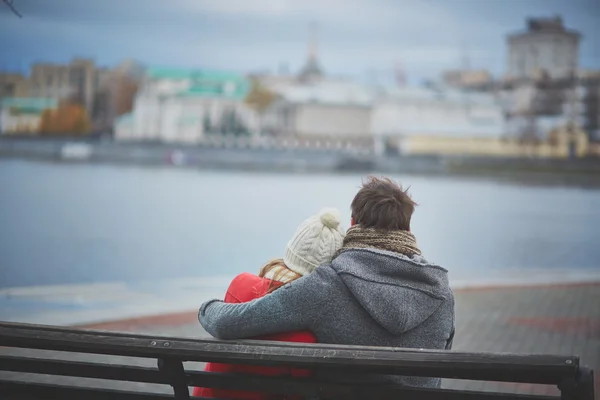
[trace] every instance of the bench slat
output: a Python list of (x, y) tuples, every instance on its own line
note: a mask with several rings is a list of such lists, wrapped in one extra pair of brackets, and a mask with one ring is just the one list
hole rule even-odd
[[(359, 385), (346, 382), (342, 383), (327, 382), (316, 379), (297, 379), (282, 377), (271, 377), (259, 375), (240, 375), (211, 373), (195, 371), (186, 371), (186, 376), (189, 386), (210, 387), (248, 391), (268, 391), (272, 393), (292, 394), (310, 396), (334, 397), (343, 399), (358, 398), (401, 399), (446, 400), (460, 399), (465, 400), (556, 400), (557, 397), (521, 395), (435, 389), (425, 391), (421, 389), (403, 388), (393, 385), (372, 384), (368, 385)], [(168, 380), (155, 368), (110, 364), (81, 362), (13, 356), (0, 356), (0, 363), (2, 370), (9, 371), (87, 378), (165, 384), (169, 384)]]
[(245, 375), (236, 375), (199, 372), (194, 372), (189, 382), (195, 386), (225, 388), (233, 390), (256, 391), (268, 389), (277, 393), (294, 394), (308, 396), (318, 396), (322, 398), (348, 400), (352, 399), (363, 400), (367, 399), (394, 400), (400, 399), (405, 400), (558, 400), (558, 397), (503, 393), (467, 391), (444, 389), (431, 389), (404, 387), (390, 384), (354, 384), (346, 382), (337, 383), (308, 378), (296, 379)]
[(169, 379), (156, 368), (152, 368), (126, 365), (97, 363), (26, 357), (10, 356), (0, 356), (0, 369), (6, 371), (76, 377), (148, 383), (170, 384)]
[[(10, 380), (0, 380), (0, 392), (3, 400), (28, 400), (59, 399), (114, 400), (172, 400), (174, 396), (160, 394), (128, 391), (67, 386), (48, 384), (43, 384)], [(193, 398), (196, 400), (202, 398)]]
[(341, 370), (463, 379), (552, 384), (557, 384), (565, 379), (575, 379), (579, 366), (579, 359), (575, 357), (560, 356), (468, 353), (427, 350), (380, 348), (353, 346), (327, 345), (292, 345), (282, 342), (253, 341), (244, 343), (227, 341), (185, 339), (84, 330), (10, 323), (0, 323), (0, 345), (51, 350), (153, 358), (176, 358), (186, 361), (204, 361), (238, 363), (257, 365), (280, 365), (315, 368), (334, 368)]

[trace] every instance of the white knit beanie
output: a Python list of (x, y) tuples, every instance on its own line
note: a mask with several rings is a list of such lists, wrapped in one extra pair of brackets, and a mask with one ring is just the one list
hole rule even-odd
[(341, 248), (345, 234), (340, 227), (340, 212), (336, 209), (330, 208), (322, 209), (319, 214), (311, 217), (306, 220), (299, 226), (294, 235), (287, 245), (284, 260), (285, 263), (289, 269), (303, 276), (309, 274), (317, 267), (322, 264), (330, 262), (337, 251)]

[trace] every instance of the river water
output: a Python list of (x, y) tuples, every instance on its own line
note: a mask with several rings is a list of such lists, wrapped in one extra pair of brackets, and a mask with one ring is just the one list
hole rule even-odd
[[(100, 165), (42, 163), (3, 159), (0, 163), (0, 288), (104, 284), (175, 281), (223, 282), (241, 271), (254, 271), (271, 258), (282, 256), (286, 243), (300, 222), (323, 207), (339, 207), (346, 222), (350, 219), (349, 205), (360, 184), (362, 175), (289, 174), (200, 171), (171, 168), (143, 168)], [(537, 282), (596, 279), (600, 274), (600, 191), (565, 187), (532, 187), (476, 179), (412, 176), (394, 176), (396, 180), (411, 187), (410, 192), (419, 205), (413, 219), (413, 230), (425, 257), (449, 270), (452, 285)]]

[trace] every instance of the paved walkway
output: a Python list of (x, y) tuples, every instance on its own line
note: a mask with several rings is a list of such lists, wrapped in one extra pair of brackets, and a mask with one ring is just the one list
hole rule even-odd
[[(456, 291), (457, 330), (453, 350), (541, 354), (580, 355), (582, 365), (587, 365), (596, 371), (596, 392), (600, 394), (600, 284), (582, 284), (576, 285), (530, 287), (486, 288)], [(196, 321), (196, 311), (177, 314), (86, 326), (87, 328), (147, 333), (196, 338), (207, 337), (206, 333)], [(541, 394), (558, 394), (557, 388), (541, 385), (490, 383), (471, 381), (448, 380), (444, 383), (445, 387)], [(134, 387), (163, 392), (169, 388), (150, 387), (139, 384)], [(113, 362), (127, 362), (113, 358)]]
[[(596, 393), (600, 390), (600, 291), (600, 285), (575, 285), (570, 286), (482, 289), (456, 292), (456, 306), (457, 330), (453, 350), (539, 354), (580, 355), (582, 365), (587, 365), (596, 371)], [(498, 390), (540, 394), (553, 394), (558, 393), (557, 389), (543, 385), (514, 385), (494, 383), (454, 381), (447, 381), (446, 387), (466, 388), (474, 390)]]

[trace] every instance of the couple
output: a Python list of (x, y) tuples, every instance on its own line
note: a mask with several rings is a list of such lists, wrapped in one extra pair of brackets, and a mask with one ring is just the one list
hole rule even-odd
[[(303, 222), (287, 246), (284, 258), (271, 262), (262, 268), (258, 276), (245, 273), (235, 278), (227, 292), (225, 302), (214, 300), (203, 303), (199, 311), (199, 323), (214, 337), (223, 339), (256, 338), (270, 340), (431, 349), (450, 349), (454, 332), (454, 297), (449, 287), (446, 269), (425, 261), (410, 230), (410, 221), (416, 204), (401, 187), (389, 179), (370, 177), (358, 192), (351, 204), (351, 226), (345, 234), (341, 228), (338, 213), (334, 210), (325, 210)], [(236, 366), (208, 363), (206, 370), (218, 372), (243, 372), (273, 375), (307, 376), (308, 371)], [(194, 395), (217, 398), (267, 399), (267, 395), (195, 388)], [(440, 387), (440, 378), (390, 377), (393, 382), (407, 386)]]

